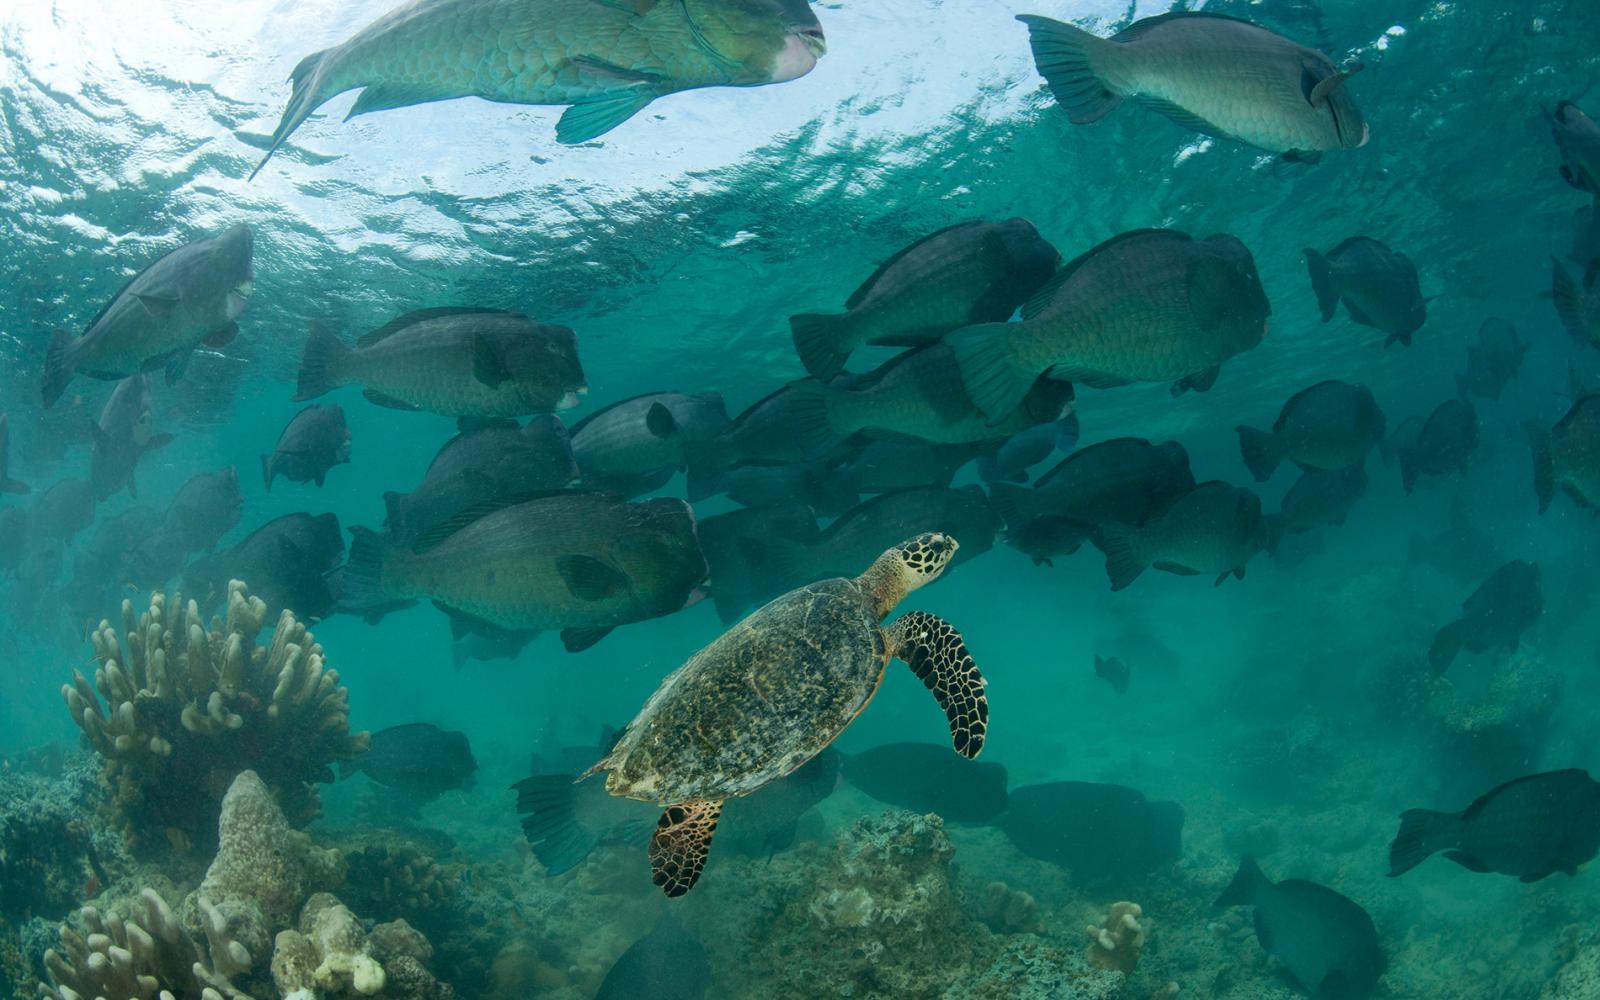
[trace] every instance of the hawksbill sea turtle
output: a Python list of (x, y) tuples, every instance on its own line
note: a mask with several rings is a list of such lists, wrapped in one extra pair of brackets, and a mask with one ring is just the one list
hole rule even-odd
[(686, 894), (702, 873), (725, 800), (744, 796), (796, 770), (834, 741), (873, 699), (891, 657), (905, 660), (945, 709), (955, 751), (968, 759), (978, 756), (986, 735), (988, 710), (983, 678), (956, 629), (935, 615), (916, 610), (884, 626), (882, 621), (906, 595), (940, 576), (958, 548), (955, 538), (927, 532), (887, 550), (860, 577), (823, 580), (782, 595), (725, 632), (667, 677), (626, 729), (615, 748), (579, 779), (607, 770), (606, 789), (611, 794), (665, 806), (648, 846), (653, 880), (670, 898)]

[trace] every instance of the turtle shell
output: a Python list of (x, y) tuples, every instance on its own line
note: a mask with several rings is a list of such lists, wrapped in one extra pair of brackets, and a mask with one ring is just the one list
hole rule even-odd
[(724, 799), (745, 795), (797, 769), (831, 743), (865, 707), (881, 681), (889, 653), (884, 635), (860, 583), (843, 578), (818, 582), (783, 595), (735, 625), (667, 678), (628, 728), (608, 762), (607, 789), (614, 794), (666, 804), (693, 798)]

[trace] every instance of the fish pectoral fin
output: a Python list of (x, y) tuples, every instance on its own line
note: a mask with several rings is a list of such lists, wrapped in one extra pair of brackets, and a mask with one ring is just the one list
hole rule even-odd
[(648, 410), (646, 416), (646, 426), (651, 435), (659, 439), (665, 439), (671, 436), (678, 428), (677, 423), (670, 410), (660, 402), (655, 402)]
[(604, 627), (578, 628), (569, 628), (561, 631), (561, 640), (565, 649), (570, 653), (581, 652), (593, 646), (611, 632), (614, 627), (606, 626)]
[(179, 300), (176, 296), (132, 293), (149, 314), (157, 318), (165, 319), (170, 317)]
[(631, 87), (612, 91), (572, 105), (562, 115), (557, 124), (557, 141), (564, 145), (575, 145), (590, 141), (610, 131), (630, 118), (651, 102), (658, 95), (654, 87), (641, 83)]
[(165, 364), (165, 380), (168, 385), (173, 385), (182, 379), (187, 368), (192, 352), (185, 349), (173, 355)]
[(573, 65), (585, 79), (585, 82), (611, 88), (634, 85), (659, 83), (663, 79), (662, 75), (654, 72), (626, 67), (592, 56), (579, 56), (571, 60)]
[(1170, 101), (1148, 96), (1139, 96), (1134, 99), (1145, 108), (1160, 114), (1179, 125), (1208, 136), (1225, 139), (1234, 139), (1231, 134), (1196, 114)]
[(457, 97), (462, 95), (423, 85), (390, 83), (375, 83), (365, 87), (346, 116), (345, 121), (367, 113), (412, 106)]
[(1325, 105), (1334, 91), (1344, 84), (1348, 79), (1358, 73), (1364, 68), (1364, 64), (1356, 63), (1348, 70), (1337, 72), (1316, 82), (1307, 94), (1307, 98), (1310, 105), (1315, 108), (1319, 108)]
[(503, 357), (489, 338), (481, 335), (474, 337), (472, 345), (474, 379), (491, 389), (496, 389), (504, 383), (511, 380), (513, 376)]
[(230, 344), (237, 337), (239, 330), (236, 322), (231, 321), (225, 325), (207, 336), (203, 342), (206, 346), (214, 348), (221, 348)]
[(410, 411), (416, 411), (421, 408), (414, 405), (371, 388), (363, 390), (362, 394), (368, 401), (376, 405), (394, 409)]
[(1470, 855), (1460, 850), (1451, 850), (1444, 853), (1445, 858), (1456, 863), (1466, 869), (1476, 873), (1489, 873), (1491, 869)]
[(1171, 392), (1173, 396), (1178, 396), (1187, 391), (1204, 392), (1210, 390), (1214, 385), (1220, 373), (1220, 365), (1216, 365), (1201, 372), (1195, 373), (1185, 377), (1172, 385)]
[(585, 601), (599, 601), (628, 586), (629, 581), (625, 575), (595, 558), (584, 555), (565, 555), (556, 560), (557, 569), (573, 595)]

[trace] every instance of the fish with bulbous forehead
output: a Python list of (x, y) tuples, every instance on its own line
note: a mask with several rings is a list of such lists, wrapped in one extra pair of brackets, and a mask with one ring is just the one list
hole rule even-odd
[(237, 333), (236, 319), (243, 311), (253, 290), (253, 232), (241, 223), (213, 239), (200, 239), (170, 252), (140, 271), (96, 316), (78, 339), (59, 329), (50, 342), (44, 368), (43, 403), (48, 408), (55, 403), (75, 374), (112, 381), (165, 366), (169, 384), (180, 377), (191, 352), (202, 343), (224, 347)]
[(1344, 84), (1361, 66), (1340, 70), (1327, 56), (1245, 20), (1209, 13), (1175, 12), (1139, 20), (1106, 40), (1070, 25), (1035, 15), (1023, 15), (1038, 70), (1075, 125), (1099, 121), (1127, 97), (1193, 131), (1293, 157), (1366, 144), (1369, 127)]
[(414, 0), (389, 12), (339, 45), (306, 56), (292, 71), (293, 92), (267, 152), (252, 177), (305, 119), (330, 98), (353, 89), (363, 89), (346, 119), (362, 114), (469, 96), (503, 103), (570, 106), (557, 124), (557, 142), (574, 145), (605, 135), (661, 96), (696, 88), (781, 83), (806, 75), (827, 50), (822, 29), (805, 0)]

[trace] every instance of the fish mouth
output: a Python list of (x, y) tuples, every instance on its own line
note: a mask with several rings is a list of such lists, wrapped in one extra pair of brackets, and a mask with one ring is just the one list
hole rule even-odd
[(252, 277), (244, 280), (238, 284), (233, 288), (233, 292), (243, 298), (249, 299), (252, 296), (256, 286)]
[(790, 28), (783, 46), (777, 53), (768, 83), (781, 83), (796, 79), (809, 73), (826, 50), (826, 41), (819, 26), (795, 26)]

